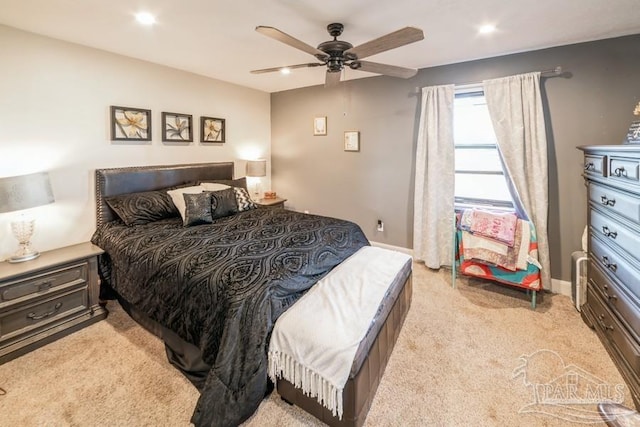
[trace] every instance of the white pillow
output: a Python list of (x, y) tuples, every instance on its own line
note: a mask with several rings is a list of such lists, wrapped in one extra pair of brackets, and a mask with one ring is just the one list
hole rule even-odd
[(203, 187), (205, 191), (216, 191), (223, 190), (231, 187), (229, 186), (224, 184), (207, 182), (203, 182), (199, 185)]
[(184, 222), (186, 206), (183, 194), (196, 194), (205, 191), (204, 187), (200, 185), (197, 186), (185, 187), (167, 191), (167, 193), (171, 198), (174, 204), (178, 210)]

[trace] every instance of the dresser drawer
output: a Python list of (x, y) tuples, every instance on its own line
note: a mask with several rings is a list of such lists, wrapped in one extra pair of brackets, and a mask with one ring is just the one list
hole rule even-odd
[(640, 282), (638, 279), (640, 276), (640, 270), (626, 259), (617, 253), (606, 244), (591, 236), (589, 242), (592, 256), (591, 260), (597, 264), (601, 269), (609, 275), (614, 277), (628, 289), (636, 298), (640, 298)]
[(591, 232), (597, 235), (603, 240), (617, 246), (636, 258), (640, 263), (640, 253), (637, 248), (640, 248), (640, 234), (620, 224), (618, 221), (614, 220), (592, 208), (590, 211), (590, 218)]
[(589, 266), (589, 270), (588, 274), (591, 285), (597, 288), (604, 297), (604, 299), (613, 311), (617, 312), (631, 330), (634, 337), (640, 337), (640, 301), (624, 288), (608, 278), (607, 276), (596, 263), (591, 262)]
[(593, 289), (589, 287), (587, 297), (589, 305), (595, 316), (595, 328), (599, 330), (613, 345), (634, 373), (640, 373), (640, 349), (634, 339), (628, 333), (624, 327), (609, 310)]
[(616, 179), (626, 182), (635, 183), (639, 183), (640, 175), (640, 160), (636, 159), (630, 159), (618, 157), (611, 157), (609, 161), (609, 178)]
[(88, 295), (87, 288), (82, 288), (56, 297), (20, 306), (12, 310), (8, 310), (0, 315), (0, 342), (5, 341), (48, 324), (77, 312), (86, 311), (88, 308)]
[(595, 184), (591, 184), (589, 188), (589, 200), (600, 206), (603, 210), (615, 213), (631, 220), (640, 225), (640, 198), (631, 195), (622, 191), (609, 188)]
[(584, 171), (587, 175), (602, 176), (606, 176), (605, 169), (606, 163), (605, 156), (601, 155), (584, 155)]
[(40, 297), (46, 293), (63, 289), (61, 288), (87, 284), (88, 276), (88, 267), (86, 262), (71, 265), (42, 274), (9, 282), (0, 286), (0, 306), (7, 302), (17, 303), (19, 299), (23, 301), (23, 297)]

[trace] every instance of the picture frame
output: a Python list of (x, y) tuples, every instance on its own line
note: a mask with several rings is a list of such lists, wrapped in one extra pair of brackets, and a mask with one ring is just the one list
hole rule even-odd
[(200, 118), (200, 143), (224, 143), (226, 135), (226, 119), (202, 116)]
[(627, 144), (640, 144), (640, 121), (636, 121), (631, 124), (631, 125), (626, 136), (624, 143)]
[(193, 142), (193, 116), (188, 114), (166, 112), (162, 112), (162, 142)]
[(314, 118), (313, 127), (313, 135), (316, 136), (326, 136), (327, 134), (327, 118), (326, 116), (322, 116), (320, 117), (316, 117)]
[(110, 106), (111, 138), (112, 141), (152, 141), (151, 110), (138, 108), (118, 106)]
[(344, 131), (344, 151), (356, 152), (360, 151), (360, 138), (359, 131)]

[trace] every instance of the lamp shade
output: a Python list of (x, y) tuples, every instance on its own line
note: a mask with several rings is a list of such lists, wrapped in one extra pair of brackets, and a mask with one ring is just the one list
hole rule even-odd
[(32, 174), (12, 177), (0, 178), (0, 213), (16, 211), (35, 207), (55, 202), (50, 182), (48, 173), (43, 172)]
[(266, 176), (266, 160), (261, 159), (259, 160), (251, 160), (247, 161), (246, 170), (246, 175), (249, 177), (262, 177)]

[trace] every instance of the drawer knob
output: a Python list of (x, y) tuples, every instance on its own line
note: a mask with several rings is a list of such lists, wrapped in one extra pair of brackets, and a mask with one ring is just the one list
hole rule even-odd
[(595, 169), (595, 166), (593, 162), (589, 162), (585, 164), (584, 169), (586, 171), (590, 171)]
[(602, 259), (602, 261), (606, 268), (607, 268), (614, 272), (617, 270), (617, 264), (613, 263), (610, 262), (607, 256), (603, 256)]
[(44, 313), (40, 315), (36, 315), (36, 313), (32, 312), (27, 314), (27, 318), (31, 319), (32, 320), (40, 320), (48, 317), (57, 313), (62, 306), (62, 302), (58, 302), (54, 307), (52, 311)]
[(47, 282), (43, 282), (38, 285), (38, 291), (40, 291), (40, 292), (49, 290), (52, 286), (52, 282), (50, 281), (45, 281)]
[(614, 239), (617, 237), (617, 231), (611, 231), (607, 226), (603, 226), (602, 229), (603, 234), (607, 237)]
[(627, 172), (623, 166), (620, 166), (614, 170), (614, 174), (618, 177), (628, 177)]
[(614, 206), (616, 202), (615, 199), (609, 199), (606, 195), (602, 195), (601, 198), (601, 203), (606, 206)]

